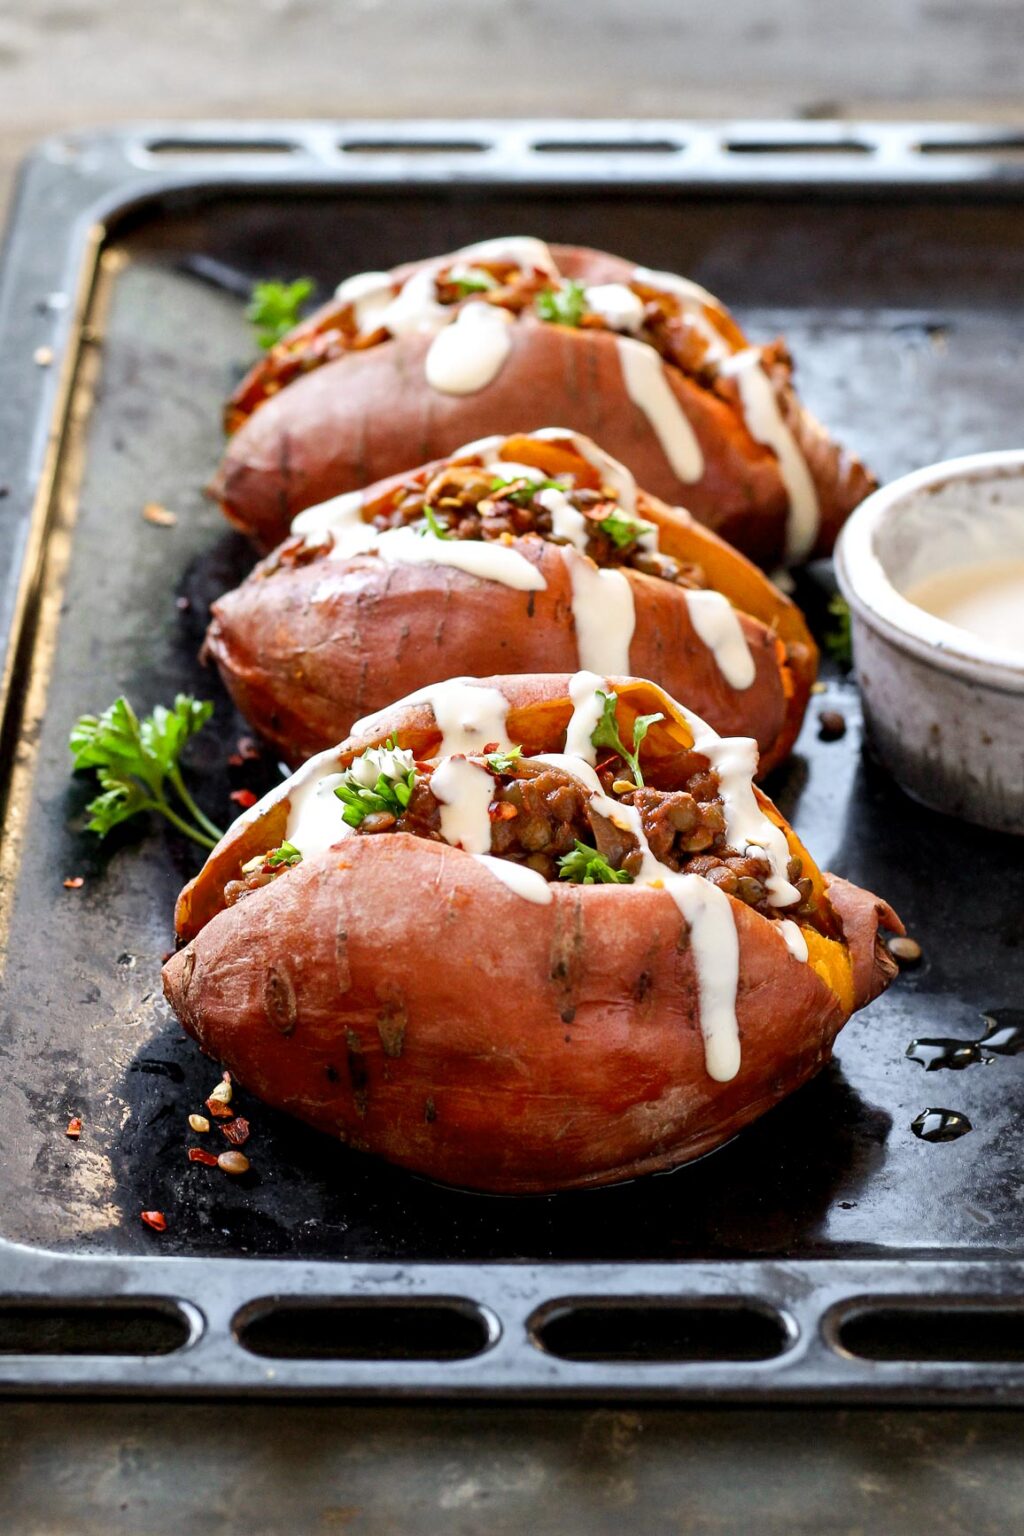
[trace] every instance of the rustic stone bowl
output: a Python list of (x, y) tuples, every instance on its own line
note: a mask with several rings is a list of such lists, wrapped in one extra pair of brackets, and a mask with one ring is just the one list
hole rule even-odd
[(878, 490), (855, 511), (841, 535), (835, 559), (838, 584), (851, 609), (855, 671), (862, 696), (867, 736), (877, 756), (907, 793), (927, 806), (997, 831), (1024, 834), (1024, 653), (988, 643), (908, 602), (903, 593), (930, 575), (961, 565), (1003, 557), (1024, 557), (1024, 450), (972, 455), (926, 467)]

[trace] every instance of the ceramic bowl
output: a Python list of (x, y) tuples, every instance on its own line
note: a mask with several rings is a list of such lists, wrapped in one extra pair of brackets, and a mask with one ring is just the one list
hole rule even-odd
[(905, 791), (929, 807), (999, 831), (1024, 834), (1024, 653), (989, 643), (920, 609), (903, 595), (927, 577), (958, 566), (1007, 557), (1024, 558), (1024, 450), (973, 455), (930, 466), (895, 481), (873, 494), (856, 510), (843, 531), (836, 552), (836, 578), (851, 610), (855, 670), (862, 697), (867, 735), (875, 753)]

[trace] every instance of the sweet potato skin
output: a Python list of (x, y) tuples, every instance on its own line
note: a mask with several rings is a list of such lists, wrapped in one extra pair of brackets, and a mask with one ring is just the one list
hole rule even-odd
[[(645, 414), (630, 399), (623, 377), (616, 337), (610, 332), (546, 324), (526, 313), (510, 328), (511, 352), (496, 379), (475, 394), (455, 397), (431, 390), (423, 377), (430, 336), (410, 335), (339, 357), (298, 378), (264, 401), (233, 435), (211, 487), (228, 518), (267, 550), (286, 536), (293, 516), (305, 508), (430, 458), (445, 456), (472, 439), (549, 421), (589, 435), (631, 468), (639, 482), (670, 503), (679, 503), (768, 570), (783, 562), (788, 500), (774, 454), (748, 432), (734, 386), (724, 383), (718, 393), (700, 386), (673, 365), (664, 374), (700, 444), (706, 466), (701, 480), (686, 484), (677, 478)], [(792, 390), (784, 350), (776, 348), (774, 366), (782, 412), (804, 450), (820, 497), (821, 523), (814, 554), (828, 553), (847, 514), (875, 485), (861, 463), (844, 453), (803, 411)], [(551, 248), (564, 275), (588, 282), (624, 281), (633, 273), (632, 263), (584, 248)], [(743, 340), (727, 315), (723, 322)], [(316, 315), (300, 329), (315, 329)]]
[[(316, 858), (217, 917), (164, 967), (165, 993), (188, 1031), (253, 1093), (349, 1144), (445, 1182), (509, 1193), (598, 1184), (681, 1163), (718, 1145), (813, 1074), (826, 1061), (845, 1014), (836, 995), (810, 965), (795, 961), (772, 926), (736, 902), (742, 977), (738, 1006), (744, 1065), (728, 1084), (708, 1078), (695, 1000), (696, 985), (685, 925), (669, 895), (652, 889), (630, 892), (630, 921), (622, 919), (622, 893), (606, 887), (556, 887), (550, 907), (525, 903), (462, 851), (399, 836), (353, 840)], [(423, 964), (425, 934), (435, 963)]]
[[(214, 603), (205, 647), (242, 713), (293, 765), (346, 736), (354, 720), (413, 690), (457, 673), (570, 671), (580, 663), (571, 602), (571, 578), (560, 549), (530, 536), (517, 542), (516, 548), (542, 572), (546, 589), (526, 594), (443, 566), (389, 567), (373, 554), (292, 565), (274, 555), (237, 588)], [(763, 775), (787, 755), (799, 730), (817, 667), (817, 651), (799, 611), (752, 563), (686, 514), (639, 489), (636, 513), (657, 526), (660, 548), (686, 565), (700, 565), (713, 588), (726, 596), (737, 610), (758, 674), (750, 688), (733, 690), (692, 626), (683, 589), (626, 568), (637, 620), (630, 648), (631, 669), (683, 698), (722, 735), (752, 735), (758, 740)], [(544, 468), (590, 469), (574, 449), (522, 436), (506, 439), (505, 457)], [(389, 505), (395, 482), (390, 479), (366, 490), (364, 515)], [(402, 479), (425, 486), (446, 462), (437, 460)]]
[[(715, 1148), (810, 1077), (828, 1058), (837, 1032), (889, 979), (877, 928), (901, 926), (883, 901), (840, 880), (828, 885), (806, 855), (816, 897), (835, 917), (834, 939), (805, 928), (810, 960), (794, 959), (775, 924), (730, 898), (741, 950), (737, 1012), (743, 1057), (738, 1075), (724, 1084), (707, 1076), (689, 931), (669, 893), (652, 887), (552, 886), (552, 903), (538, 906), (509, 891), (486, 867), (459, 849), (402, 835), (344, 838), (228, 909), (222, 890), (249, 855), (280, 840), (287, 823), (287, 799), (280, 799), (235, 826), (178, 901), (177, 928), (186, 945), (164, 967), (164, 992), (187, 1030), (252, 1092), (348, 1144), (444, 1182), (510, 1194), (596, 1185), (679, 1164)], [(510, 701), (507, 731), (531, 752), (557, 748), (569, 714), (565, 677), (488, 678)], [(415, 701), (380, 712), (317, 768), (325, 773), (393, 732), (420, 756), (436, 749), (437, 729), (429, 703)], [(606, 678), (630, 714), (665, 706), (666, 721), (651, 728), (655, 771), (689, 751), (693, 739), (671, 700), (645, 682)], [(776, 810), (761, 797), (765, 812), (786, 829)], [(786, 828), (794, 854), (804, 852)]]
[[(571, 604), (571, 575), (558, 547), (528, 537), (515, 545), (548, 582), (543, 591), (520, 592), (445, 566), (389, 566), (372, 554), (283, 569), (263, 579), (250, 580), (215, 604), (206, 646), (242, 714), (293, 764), (347, 736), (353, 721), (402, 695), (456, 673), (484, 676), (501, 672), (571, 671), (579, 664)], [(758, 741), (766, 771), (787, 748), (790, 681), (779, 661), (785, 649), (762, 623), (745, 616), (740, 619), (757, 671), (751, 687), (734, 691), (723, 678), (713, 654), (694, 631), (682, 589), (630, 569), (624, 573), (633, 590), (636, 625), (630, 649), (631, 667), (689, 702), (722, 735), (753, 735)]]

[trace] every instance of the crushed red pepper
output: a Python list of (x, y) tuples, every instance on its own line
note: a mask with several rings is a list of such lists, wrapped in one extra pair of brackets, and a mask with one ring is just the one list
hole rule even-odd
[(82, 1131), (82, 1120), (78, 1117), (73, 1117), (69, 1119), (65, 1134), (70, 1139), (76, 1140), (79, 1139)]
[(84, 877), (78, 876), (68, 877), (63, 880), (64, 889), (75, 890), (82, 888), (85, 882)]
[(197, 1147), (189, 1147), (187, 1154), (188, 1160), (194, 1163), (198, 1163), (208, 1167), (216, 1167), (218, 1161), (217, 1156), (203, 1148)]
[(161, 1232), (167, 1231), (167, 1223), (165, 1215), (161, 1211), (155, 1210), (145, 1210), (140, 1213), (141, 1221), (154, 1231)]
[(249, 788), (243, 788), (230, 793), (229, 798), (232, 802), (237, 804), (244, 810), (256, 805), (258, 797)]
[(250, 1133), (250, 1124), (244, 1117), (238, 1116), (231, 1122), (220, 1126), (221, 1132), (233, 1146), (240, 1147), (248, 1140)]
[(233, 1112), (229, 1106), (220, 1100), (210, 1096), (205, 1102), (205, 1106), (212, 1116), (219, 1119), (229, 1119), (233, 1118)]

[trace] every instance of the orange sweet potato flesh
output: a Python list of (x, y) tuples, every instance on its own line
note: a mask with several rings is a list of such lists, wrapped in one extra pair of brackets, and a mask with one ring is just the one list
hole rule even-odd
[[(545, 323), (527, 311), (510, 327), (511, 353), (495, 380), (474, 394), (453, 397), (429, 388), (423, 374), (430, 336), (409, 335), (346, 353), (280, 385), (274, 378), (275, 351), (255, 366), (229, 405), (228, 420), (235, 429), (211, 488), (228, 518), (267, 550), (284, 538), (297, 512), (342, 492), (363, 487), (416, 462), (443, 456), (475, 438), (543, 424), (561, 425), (592, 437), (631, 468), (639, 482), (668, 503), (679, 503), (766, 569), (775, 569), (783, 561), (788, 500), (775, 454), (750, 436), (733, 381), (720, 380), (715, 389), (668, 363), (665, 378), (700, 442), (706, 469), (697, 483), (680, 482), (645, 414), (629, 399), (614, 333)], [(828, 554), (847, 515), (875, 485), (867, 469), (838, 446), (800, 404), (791, 386), (785, 349), (777, 345), (763, 353), (784, 418), (803, 450), (817, 490), (821, 521), (814, 554)], [(587, 248), (554, 246), (551, 250), (563, 275), (588, 283), (629, 281), (635, 270), (630, 262)], [(282, 349), (329, 328), (339, 306), (332, 301), (284, 340)], [(748, 343), (725, 310), (716, 306), (706, 312), (733, 351)], [(395, 270), (401, 277), (425, 264), (417, 263)]]
[[(879, 924), (901, 927), (884, 902), (841, 881), (833, 890), (807, 860), (819, 907), (836, 939), (806, 927), (810, 961), (793, 958), (772, 921), (733, 901), (741, 957), (737, 1010), (743, 1058), (737, 1077), (723, 1084), (706, 1075), (693, 957), (685, 923), (667, 891), (646, 887), (558, 885), (546, 907), (519, 898), (463, 851), (406, 836), (349, 837), (225, 910), (222, 889), (257, 842), (281, 836), (282, 802), (229, 836), (178, 902), (178, 930), (188, 942), (164, 967), (164, 991), (186, 1029), (255, 1094), (351, 1145), (447, 1183), (509, 1193), (596, 1185), (680, 1164), (716, 1147), (810, 1077), (828, 1058), (839, 1030), (892, 976), (877, 936)], [(512, 700), (508, 731), (534, 751), (558, 749), (569, 712), (563, 677), (488, 679)], [(649, 732), (651, 774), (665, 775), (690, 736), (663, 692), (643, 683), (608, 680), (620, 693), (621, 720), (661, 707), (669, 718)], [(393, 731), (420, 755), (436, 749), (438, 735), (428, 704), (386, 710), (333, 756), (339, 763)]]
[[(293, 765), (347, 736), (354, 721), (393, 699), (454, 674), (487, 675), (499, 672), (571, 671), (579, 665), (569, 572), (559, 548), (531, 535), (515, 543), (547, 581), (543, 591), (523, 592), (441, 565), (389, 566), (372, 554), (275, 567), (274, 557), (215, 604), (205, 646), (242, 714)], [(751, 735), (757, 740), (764, 774), (787, 755), (799, 730), (816, 669), (816, 650), (799, 611), (755, 566), (686, 515), (641, 492), (637, 514), (658, 526), (660, 547), (686, 564), (702, 564), (711, 584), (736, 606), (756, 670), (755, 682), (741, 691), (731, 687), (693, 626), (683, 590), (671, 583), (627, 568), (637, 618), (629, 658), (635, 672), (660, 683), (724, 735)], [(521, 437), (509, 438), (502, 456), (552, 473), (569, 471), (582, 483), (595, 474), (570, 445)], [(367, 491), (365, 515), (387, 502), (391, 481)], [(424, 485), (441, 466), (435, 462), (403, 480)]]

